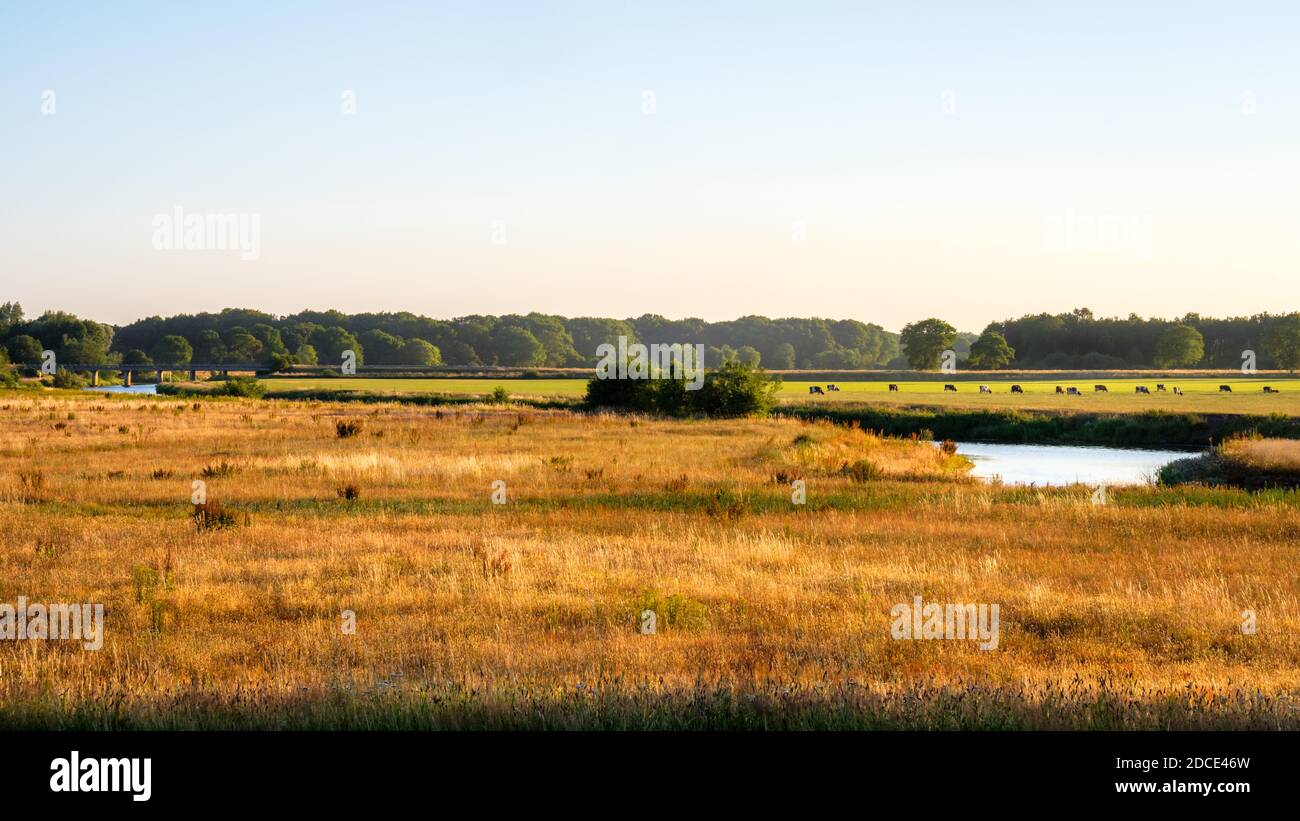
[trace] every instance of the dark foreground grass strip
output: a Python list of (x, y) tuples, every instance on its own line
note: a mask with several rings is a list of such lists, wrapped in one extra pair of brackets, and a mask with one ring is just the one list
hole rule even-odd
[(1300, 729), (1300, 715), (1294, 694), (1266, 694), (1243, 689), (1234, 693), (1185, 689), (1165, 693), (1135, 692), (1119, 683), (1102, 681), (1097, 689), (1071, 682), (1039, 691), (1013, 685), (911, 683), (886, 689), (845, 682), (817, 684), (777, 682), (739, 687), (727, 685), (669, 688), (655, 682), (531, 687), (505, 684), (502, 688), (436, 683), (391, 692), (376, 688), (333, 688), (291, 697), (242, 690), (236, 695), (184, 691), (143, 697), (110, 692), (94, 699), (52, 695), (50, 690), (32, 693), (6, 692), (0, 699), (0, 728), (16, 730), (259, 730), (432, 730), (436, 729), (567, 730), (1043, 730)]

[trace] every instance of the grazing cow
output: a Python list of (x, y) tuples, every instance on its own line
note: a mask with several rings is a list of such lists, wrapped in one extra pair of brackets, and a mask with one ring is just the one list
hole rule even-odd
[(837, 385), (833, 384), (828, 384), (827, 389), (829, 391), (835, 392), (839, 392), (840, 390)]
[(1220, 385), (1218, 389), (1220, 393), (1225, 392), (1232, 392), (1231, 385)]
[(892, 384), (892, 383), (888, 385), (888, 390), (891, 392), (898, 392), (899, 389), (897, 384)]
[(979, 391), (981, 394), (988, 393), (992, 394), (991, 387), (984, 385), (979, 385)]
[(1056, 386), (1055, 391), (1056, 394), (1064, 394), (1065, 390), (1060, 386)]
[(1135, 393), (1142, 394), (1150, 394), (1149, 388), (1145, 386), (1135, 386)]
[(1077, 387), (1068, 387), (1066, 393), (1069, 395), (1073, 395), (1080, 396), (1082, 395), (1080, 391)]
[(1108, 392), (1107, 386), (1102, 384), (1095, 384), (1094, 387), (1094, 392)]
[(1180, 387), (1175, 386), (1173, 389), (1173, 393), (1176, 395), (1183, 395), (1183, 393)]
[(1023, 394), (1024, 392), (1020, 385), (1012, 385), (1010, 389), (1011, 393), (1019, 393)]
[(1263, 386), (1263, 393), (1278, 393), (1279, 391), (1269, 386)]
[(824, 391), (821, 387), (817, 386), (809, 386), (809, 394), (820, 394), (824, 395)]
[(1157, 383), (1156, 388), (1157, 392), (1162, 392), (1166, 391), (1166, 386), (1162, 383)]
[(944, 392), (952, 391), (950, 392), (956, 392), (957, 390), (956, 386), (952, 384), (944, 384)]

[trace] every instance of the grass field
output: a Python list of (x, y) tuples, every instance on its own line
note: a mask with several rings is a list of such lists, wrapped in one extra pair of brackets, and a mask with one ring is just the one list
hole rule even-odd
[[(954, 381), (957, 393), (943, 391), (943, 381), (898, 382), (899, 392), (888, 392), (889, 381), (834, 381), (841, 390), (814, 397), (807, 394), (810, 385), (825, 386), (828, 382), (785, 381), (780, 394), (781, 399), (814, 402), (856, 401), (969, 408), (1014, 408), (1038, 410), (1077, 410), (1131, 412), (1151, 409), (1197, 413), (1300, 414), (1300, 379), (1239, 376), (1235, 378), (1211, 377), (1124, 379), (979, 379), (975, 381)], [(265, 380), (272, 391), (305, 390), (353, 390), (384, 393), (436, 393), (485, 395), (502, 385), (514, 396), (554, 396), (578, 398), (585, 394), (586, 379), (411, 379), (361, 378), (287, 378)], [(1084, 396), (1062, 396), (1054, 393), (1056, 385), (1079, 387)], [(1151, 388), (1151, 395), (1135, 394), (1134, 387), (1141, 384)], [(1020, 384), (1026, 393), (1019, 395), (1010, 393), (1011, 384)], [(978, 384), (990, 385), (993, 395), (978, 393)], [(1279, 394), (1262, 394), (1263, 384), (1279, 389)], [(1094, 393), (1093, 384), (1107, 385), (1107, 393)], [(1233, 393), (1218, 393), (1220, 384), (1231, 385)], [(1167, 385), (1167, 392), (1155, 392), (1157, 381)], [(1172, 394), (1174, 385), (1185, 391), (1183, 397)]]
[[(405, 406), (38, 394), (0, 393), (0, 601), (104, 602), (107, 613), (104, 649), (88, 652), (70, 642), (0, 641), (0, 726), (85, 727), (1146, 727), (1300, 727), (1300, 498), (1294, 492), (1137, 488), (1113, 490), (1105, 506), (1092, 505), (1088, 487), (1042, 490), (985, 485), (965, 477), (966, 462), (923, 442), (884, 439), (852, 428), (790, 420), (670, 421), (477, 407), (442, 410)], [(894, 640), (890, 608), (916, 596), (929, 601), (1000, 605), (1001, 643), (988, 652), (964, 640)], [(224, 527), (198, 529), (189, 503), (195, 478), (232, 515)], [(792, 505), (790, 480), (807, 482), (807, 504)], [(645, 610), (658, 614), (654, 636), (638, 629)], [(1257, 613), (1258, 633), (1241, 631), (1243, 610)], [(344, 610), (356, 613), (356, 634), (341, 630)], [(505, 504), (491, 501), (495, 481), (505, 482)], [(354, 434), (340, 439), (338, 422), (359, 422)]]

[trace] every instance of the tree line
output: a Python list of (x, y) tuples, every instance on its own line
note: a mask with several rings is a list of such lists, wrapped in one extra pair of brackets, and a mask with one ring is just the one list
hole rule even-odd
[(970, 369), (1107, 369), (1192, 367), (1237, 368), (1245, 351), (1255, 351), (1258, 368), (1300, 369), (1300, 313), (1215, 319), (1189, 314), (1179, 319), (1095, 317), (1086, 307), (1062, 314), (1036, 314), (990, 323), (982, 333), (961, 332), (940, 318), (920, 319), (896, 334), (876, 324), (850, 320), (748, 316), (714, 323), (695, 318), (672, 320), (652, 313), (629, 319), (560, 316), (537, 313), (435, 319), (407, 312), (349, 314), (334, 310), (280, 316), (249, 309), (146, 318), (118, 327), (54, 310), (28, 319), (17, 302), (0, 304), (0, 362), (39, 364), (43, 350), (55, 350), (58, 362), (87, 365), (142, 364), (259, 364), (277, 371), (295, 365), (338, 365), (350, 349), (361, 365), (429, 366), (594, 367), (601, 344), (617, 345), (618, 337), (645, 344), (703, 344), (708, 367), (734, 362), (771, 369), (936, 369), (950, 349), (958, 365)]
[[(970, 369), (993, 370), (1005, 368), (1059, 370), (1102, 370), (1168, 368), (1235, 369), (1248, 362), (1258, 368), (1295, 370), (1300, 368), (1300, 314), (1262, 314), (1224, 319), (1210, 318), (1190, 313), (1178, 319), (1143, 318), (1133, 314), (1126, 318), (1098, 318), (1087, 307), (1060, 314), (1036, 314), (989, 324), (969, 346), (968, 355), (956, 358)], [(943, 351), (955, 349), (962, 340), (955, 328), (940, 319), (931, 318), (905, 326), (899, 342), (912, 368), (931, 369), (939, 366)]]

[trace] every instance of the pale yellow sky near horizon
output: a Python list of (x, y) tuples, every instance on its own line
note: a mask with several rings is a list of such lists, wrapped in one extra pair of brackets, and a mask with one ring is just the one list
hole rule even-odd
[[(933, 315), (975, 332), (994, 319), (1087, 306), (1099, 315), (1180, 316), (1188, 312), (1217, 316), (1300, 310), (1299, 248), (1284, 197), (1295, 188), (1295, 174), (1239, 167), (1221, 170), (949, 170), (925, 176), (867, 177), (814, 185), (768, 184), (748, 178), (691, 183), (669, 180), (621, 191), (572, 187), (558, 198), (553, 187), (504, 198), (462, 198), (431, 212), (429, 198), (416, 192), (391, 194), (379, 216), (364, 203), (279, 201), (272, 199), (245, 211), (260, 218), (259, 257), (243, 262), (238, 251), (160, 251), (151, 246), (151, 218), (171, 207), (144, 208), (144, 201), (82, 211), (81, 225), (31, 224), (24, 243), (5, 253), (2, 299), (18, 299), (30, 315), (52, 307), (120, 325), (144, 316), (249, 307), (283, 315), (307, 308), (352, 312), (405, 310), (440, 318), (476, 313), (547, 313), (625, 317), (649, 313), (720, 320), (751, 314), (855, 318), (896, 330), (907, 322)], [(68, 272), (24, 278), (23, 269)]]

